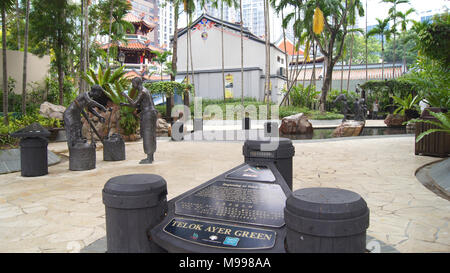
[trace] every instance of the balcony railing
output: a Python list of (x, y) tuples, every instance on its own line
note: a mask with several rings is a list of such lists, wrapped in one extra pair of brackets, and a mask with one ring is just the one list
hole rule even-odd
[(129, 71), (133, 70), (138, 71), (142, 71), (143, 69), (150, 72), (153, 71), (159, 71), (158, 67), (152, 64), (143, 64), (127, 63), (122, 64), (125, 66), (124, 71)]

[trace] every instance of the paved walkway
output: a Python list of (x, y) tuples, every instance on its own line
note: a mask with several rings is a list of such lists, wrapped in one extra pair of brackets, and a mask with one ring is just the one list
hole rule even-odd
[[(0, 252), (76, 252), (105, 236), (105, 212), (101, 194), (102, 188), (108, 179), (118, 175), (137, 173), (154, 173), (163, 176), (168, 183), (169, 199), (174, 197), (222, 173), (243, 162), (242, 142), (174, 142), (159, 140), (154, 165), (138, 165), (139, 160), (145, 157), (142, 148), (142, 142), (126, 143), (127, 160), (122, 162), (102, 162), (102, 151), (97, 151), (97, 169), (81, 172), (69, 172), (67, 157), (58, 165), (49, 167), (49, 176), (25, 178), (18, 173), (0, 175)], [(441, 198), (423, 186), (414, 175), (417, 168), (439, 159), (414, 155), (414, 137), (371, 138), (320, 142), (294, 142), (296, 153), (294, 160), (294, 189), (309, 187), (334, 187), (348, 189), (359, 193), (367, 202), (371, 212), (368, 235), (389, 245), (402, 252), (450, 252), (450, 202)], [(64, 151), (62, 143), (52, 143), (49, 147), (53, 152)]]

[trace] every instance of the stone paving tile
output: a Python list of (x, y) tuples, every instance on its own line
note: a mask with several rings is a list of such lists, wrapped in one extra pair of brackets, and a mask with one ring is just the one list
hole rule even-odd
[[(126, 143), (127, 160), (119, 162), (102, 162), (102, 150), (97, 151), (97, 169), (83, 172), (72, 172), (68, 170), (68, 160), (50, 167), (47, 177), (24, 178), (18, 173), (0, 175), (0, 252), (78, 252), (84, 247), (105, 236), (105, 213), (101, 192), (106, 181), (114, 176), (137, 173), (157, 173), (166, 179), (168, 186), (168, 199), (172, 198), (242, 163), (242, 142), (171, 142), (160, 139), (155, 157), (155, 163), (151, 165), (139, 165), (139, 160), (145, 157), (142, 148), (142, 142)], [(395, 137), (391, 138), (375, 138), (320, 142), (294, 142), (296, 153), (294, 160), (294, 190), (309, 187), (335, 187), (355, 191), (365, 199), (371, 211), (368, 235), (402, 252), (450, 252), (450, 202), (439, 197), (427, 189), (415, 178), (414, 173), (419, 167), (438, 160), (432, 157), (414, 156), (414, 137)], [(62, 151), (64, 146), (59, 143), (54, 146)]]

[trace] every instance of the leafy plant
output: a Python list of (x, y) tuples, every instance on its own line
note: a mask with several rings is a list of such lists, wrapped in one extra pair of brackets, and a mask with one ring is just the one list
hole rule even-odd
[(171, 96), (175, 93), (181, 95), (186, 91), (192, 92), (193, 88), (192, 84), (188, 84), (180, 83), (173, 81), (161, 81), (157, 82), (145, 83), (144, 86), (153, 94), (163, 94), (167, 97)]
[(405, 115), (405, 111), (410, 110), (418, 110), (419, 108), (418, 103), (419, 103), (421, 99), (418, 94), (413, 99), (412, 94), (410, 94), (403, 99), (401, 98), (396, 96), (392, 96), (393, 99), (395, 103), (398, 107), (395, 109), (394, 114), (396, 114), (400, 113), (401, 115)]
[(439, 128), (436, 128), (430, 129), (424, 132), (417, 136), (416, 140), (416, 144), (418, 142), (424, 137), (430, 134), (437, 132), (444, 132), (450, 134), (450, 112), (445, 113), (437, 113), (430, 111), (428, 113), (435, 117), (438, 121), (429, 120), (417, 119), (413, 119), (408, 122), (409, 123), (417, 123), (421, 122), (430, 124), (435, 126)]
[[(90, 85), (100, 85), (104, 90), (106, 94), (111, 100), (114, 103), (118, 105), (122, 102), (126, 102), (126, 98), (122, 94), (123, 91), (127, 89), (131, 82), (125, 77), (124, 66), (112, 71), (112, 68), (107, 68), (104, 72), (100, 65), (96, 74), (94, 70), (90, 69), (83, 77)], [(134, 98), (135, 94), (130, 93), (130, 97)]]

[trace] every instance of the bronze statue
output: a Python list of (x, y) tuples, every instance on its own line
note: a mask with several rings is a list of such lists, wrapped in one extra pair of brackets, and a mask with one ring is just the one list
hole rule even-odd
[(88, 141), (82, 135), (82, 129), (81, 114), (85, 115), (84, 108), (86, 108), (94, 115), (99, 118), (100, 122), (104, 123), (105, 119), (93, 108), (96, 107), (100, 109), (105, 112), (108, 110), (101, 104), (97, 101), (104, 96), (102, 87), (98, 85), (94, 85), (89, 92), (82, 93), (75, 99), (65, 111), (63, 115), (66, 133), (67, 141), (69, 148), (74, 147), (78, 143), (85, 143)]
[(139, 76), (132, 79), (132, 88), (138, 91), (138, 96), (137, 94), (136, 100), (131, 99), (125, 92), (122, 93), (124, 97), (128, 100), (128, 104), (124, 103), (120, 103), (121, 106), (127, 106), (137, 108), (140, 113), (140, 134), (143, 140), (144, 151), (147, 155), (147, 158), (140, 161), (140, 164), (151, 164), (154, 159), (154, 153), (156, 150), (156, 133), (157, 111), (154, 106), (154, 103), (151, 94), (142, 84), (142, 80)]
[(336, 97), (336, 98), (333, 102), (333, 104), (335, 104), (340, 101), (342, 101), (341, 104), (341, 112), (344, 116), (343, 120), (342, 120), (343, 122), (347, 120), (349, 117), (349, 113), (350, 109), (348, 105), (347, 98), (345, 94), (341, 94)]

